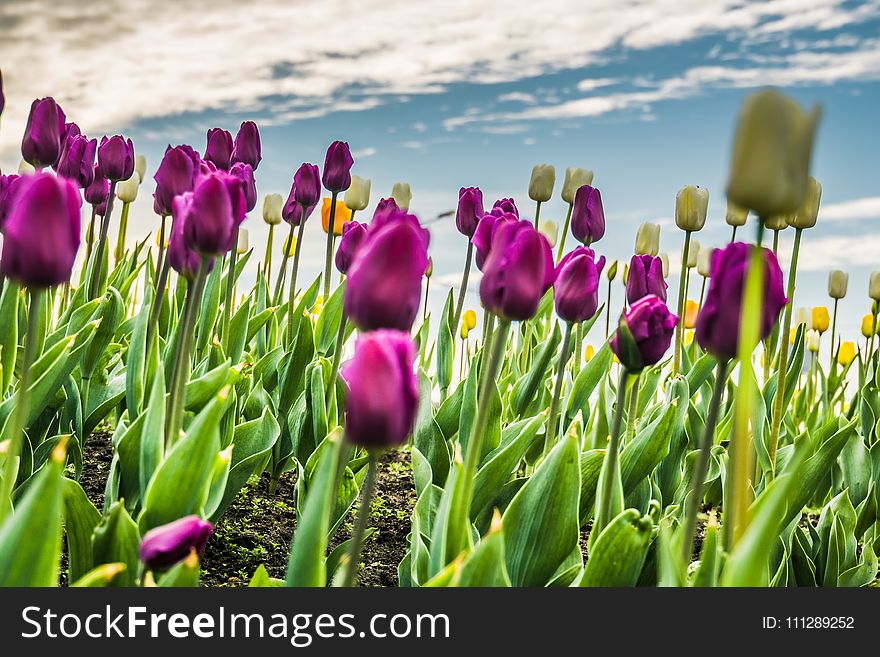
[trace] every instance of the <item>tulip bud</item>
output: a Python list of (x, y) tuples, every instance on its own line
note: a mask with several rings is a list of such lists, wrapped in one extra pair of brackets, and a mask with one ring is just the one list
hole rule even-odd
[(688, 269), (691, 269), (697, 266), (699, 255), (701, 251), (700, 243), (696, 240), (691, 240), (689, 245), (688, 254), (688, 259), (686, 264)]
[(462, 318), (460, 325), (460, 332), (459, 334), (462, 341), (467, 340), (469, 334), (469, 330), (466, 324)]
[(661, 258), (648, 255), (634, 255), (630, 262), (626, 277), (626, 293), (628, 302), (632, 304), (644, 297), (650, 295), (657, 296), (660, 300), (665, 301), (668, 287), (663, 274), (663, 264)]
[(748, 217), (748, 209), (743, 208), (728, 200), (728, 203), (725, 218), (727, 224), (733, 227), (740, 227), (746, 224)]
[(8, 278), (36, 288), (45, 288), (69, 281), (80, 240), (80, 210), (82, 202), (78, 188), (65, 178), (40, 173), (18, 179), (13, 202), (8, 210), (3, 227), (2, 257), (0, 261), (0, 272)]
[(646, 255), (657, 256), (659, 249), (660, 228), (659, 224), (649, 222), (645, 222), (640, 225), (637, 233), (635, 245), (635, 251), (636, 255)]
[(243, 195), (240, 182), (229, 174), (219, 171), (199, 180), (191, 193), (175, 197), (173, 205), (174, 223), (183, 220), (185, 242), (188, 248), (205, 256), (214, 256), (221, 255), (234, 247), (233, 237), (243, 215)]
[(485, 213), (483, 207), (483, 198), (481, 190), (476, 187), (462, 187), (459, 191), (458, 205), (456, 211), (456, 228), (462, 234), (468, 237), (473, 237), (479, 222)]
[(200, 159), (198, 155), (190, 145), (181, 145), (166, 148), (163, 158), (153, 177), (156, 183), (156, 188), (154, 194), (154, 207), (158, 214), (167, 216), (171, 214), (173, 210), (172, 204), (175, 197), (192, 190), (194, 186), (196, 178), (199, 173)]
[(135, 170), (138, 176), (140, 182), (142, 183), (146, 175), (147, 163), (145, 156), (140, 154), (136, 154), (135, 163)]
[(693, 232), (701, 230), (705, 224), (708, 208), (709, 193), (707, 189), (691, 185), (687, 185), (677, 192), (675, 206), (675, 218), (676, 224), (680, 229)]
[(471, 309), (469, 309), (464, 312), (463, 317), (463, 321), (470, 331), (471, 330), (475, 329), (477, 322), (477, 317), (475, 311)]
[(397, 205), (403, 212), (408, 212), (412, 196), (410, 185), (408, 183), (396, 182), (392, 187), (391, 196), (395, 201)]
[(806, 325), (810, 323), (810, 319), (811, 313), (810, 309), (804, 307), (800, 307), (797, 311), (796, 316), (796, 324), (799, 325), (801, 324)]
[(734, 203), (753, 210), (762, 217), (796, 212), (805, 197), (814, 136), (820, 113), (818, 106), (805, 115), (795, 101), (772, 89), (751, 94), (743, 105), (736, 130), (727, 194)]
[(491, 214), (486, 214), (480, 219), (471, 241), (474, 246), (476, 251), (475, 258), (475, 263), (480, 271), (484, 270), (485, 263), (491, 250), (493, 237), (502, 224), (519, 222), (519, 220), (515, 215), (508, 213), (500, 213), (497, 215), (493, 213)]
[(811, 318), (811, 324), (812, 330), (817, 331), (820, 335), (828, 329), (830, 324), (830, 316), (827, 308), (823, 306), (817, 306), (812, 309)]
[(847, 295), (848, 281), (848, 273), (840, 270), (834, 270), (829, 273), (828, 282), (828, 293), (831, 298), (838, 299), (842, 299)]
[(805, 229), (815, 226), (817, 219), (821, 197), (822, 188), (820, 183), (814, 177), (809, 177), (804, 198), (799, 208), (795, 213), (788, 216), (788, 222), (792, 227)]
[(532, 170), (528, 193), (530, 198), (537, 202), (545, 202), (550, 200), (555, 182), (555, 169), (552, 165), (546, 164), (540, 164), (534, 166)]
[(874, 328), (875, 318), (873, 314), (867, 314), (863, 316), (861, 324), (861, 332), (864, 338), (870, 338), (874, 333)]
[(618, 260), (614, 260), (610, 266), (606, 274), (609, 281), (614, 281), (617, 275), (618, 271)]
[(326, 155), (322, 180), (324, 187), (330, 191), (338, 192), (347, 190), (351, 183), (351, 175), (350, 171), (354, 163), (349, 146), (346, 142), (334, 141), (328, 148)]
[(876, 302), (880, 302), (880, 272), (871, 272), (869, 280), (869, 290), (868, 294), (871, 299)]
[(136, 172), (129, 178), (118, 185), (116, 193), (119, 200), (125, 203), (133, 203), (137, 198), (140, 180)]
[(715, 250), (714, 248), (709, 247), (707, 248), (701, 248), (697, 260), (697, 271), (702, 277), (707, 278), (711, 276), (711, 270), (712, 256)]
[(513, 198), (502, 198), (495, 202), (490, 213), (496, 216), (500, 216), (505, 213), (514, 215), (519, 220), (519, 212)]
[(820, 333), (812, 329), (807, 331), (806, 336), (806, 344), (809, 351), (816, 354), (819, 350), (820, 344)]
[(425, 272), (425, 277), (429, 279), (430, 279), (433, 273), (433, 261), (432, 257), (428, 257), (428, 263)]
[(669, 277), (669, 258), (667, 252), (662, 252), (664, 253), (660, 253), (658, 257), (661, 263), (662, 267), (662, 274), (664, 279)]
[(696, 325), (696, 320), (699, 309), (699, 304), (691, 299), (687, 299), (685, 306), (685, 310), (684, 327), (687, 329), (694, 329)]
[(111, 181), (120, 181), (129, 179), (134, 172), (135, 160), (134, 148), (131, 140), (118, 135), (109, 138), (103, 137), (98, 148), (97, 160), (98, 164), (98, 172), (105, 178)]
[(602, 238), (605, 232), (605, 218), (601, 195), (598, 189), (584, 184), (576, 193), (572, 209), (571, 222), (572, 234), (583, 244), (588, 245)]
[(207, 143), (204, 156), (204, 160), (213, 164), (219, 169), (224, 170), (228, 170), (231, 163), (232, 153), (234, 145), (231, 133), (220, 128), (213, 128), (208, 130), (207, 135)]
[(239, 228), (238, 234), (238, 238), (236, 247), (236, 251), (238, 255), (242, 255), (248, 252), (249, 248), (249, 233), (247, 229), (243, 228)]
[(65, 131), (65, 115), (52, 97), (34, 100), (31, 107), (21, 145), (21, 152), (24, 159), (35, 168), (43, 168), (55, 164), (59, 157), (63, 145), (62, 141)]
[(317, 205), (321, 197), (321, 192), (318, 168), (315, 164), (303, 163), (298, 169), (295, 174), (291, 194), (297, 203), (303, 206), (309, 207)]
[(556, 246), (558, 235), (558, 225), (553, 221), (549, 219), (540, 221), (539, 230), (547, 239), (551, 247), (552, 248)]
[(846, 367), (850, 365), (855, 358), (856, 352), (855, 343), (851, 341), (843, 341), (838, 348), (837, 361), (842, 367)]
[(281, 223), (282, 217), (283, 197), (279, 194), (267, 194), (264, 196), (263, 211), (262, 215), (265, 223), (269, 225), (277, 225)]
[(369, 205), (371, 186), (371, 180), (352, 175), (350, 187), (346, 192), (344, 196), (344, 202), (346, 206), (353, 211), (362, 211)]
[(564, 180), (561, 193), (563, 200), (569, 204), (573, 204), (578, 189), (585, 185), (593, 186), (592, 185), (594, 175), (592, 171), (577, 167), (568, 167), (565, 172)]
[(86, 188), (93, 183), (95, 172), (95, 159), (97, 147), (97, 139), (88, 139), (82, 135), (75, 135), (65, 140), (56, 168), (57, 173), (74, 181), (81, 188)]
[(767, 230), (777, 231), (782, 230), (788, 227), (790, 219), (790, 215), (773, 215), (764, 219), (764, 225)]
[(557, 315), (567, 322), (578, 323), (590, 319), (596, 312), (598, 305), (598, 290), (601, 273), (605, 263), (604, 256), (596, 260), (594, 252), (586, 246), (579, 246), (563, 258), (555, 269), (554, 300)]
[(665, 303), (654, 295), (648, 295), (635, 302), (621, 319), (617, 330), (608, 344), (628, 372), (635, 373), (659, 362), (668, 349), (679, 318), (670, 312)]
[(165, 570), (188, 557), (193, 549), (199, 554), (203, 553), (208, 540), (213, 530), (213, 525), (195, 515), (191, 515), (161, 526), (152, 529), (145, 534), (140, 544), (139, 555), (147, 569), (159, 571)]
[(241, 124), (234, 141), (231, 157), (231, 164), (242, 163), (250, 166), (255, 172), (261, 160), (261, 141), (258, 128), (253, 121), (244, 121)]
[(338, 271), (344, 274), (348, 272), (361, 245), (367, 234), (367, 225), (356, 221), (351, 221), (344, 224), (340, 243), (335, 256), (335, 264)]

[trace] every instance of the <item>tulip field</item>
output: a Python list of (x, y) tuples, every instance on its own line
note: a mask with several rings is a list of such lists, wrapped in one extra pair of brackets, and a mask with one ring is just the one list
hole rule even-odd
[[(409, 185), (397, 184), (391, 197), (371, 200), (371, 188), (345, 140), (330, 143), (323, 163), (281, 163), (291, 171), (290, 196), (257, 195), (262, 149), (258, 125), (246, 120), (235, 135), (219, 127), (209, 130), (204, 144), (169, 145), (161, 162), (148, 164), (124, 135), (89, 138), (52, 98), (34, 100), (21, 144), (22, 167), (0, 179), (0, 585), (31, 587), (351, 586), (381, 584), (408, 587), (866, 587), (876, 583), (880, 545), (880, 378), (876, 336), (880, 273), (870, 277), (860, 344), (840, 338), (836, 303), (847, 294), (849, 275), (839, 270), (829, 274), (830, 307), (795, 314), (799, 247), (822, 216), (820, 183), (810, 176), (812, 144), (821, 116), (772, 89), (746, 96), (735, 127), (726, 195), (730, 243), (701, 250), (694, 237), (707, 223), (708, 191), (687, 185), (675, 197), (675, 237), (682, 245), (677, 295), (668, 294), (669, 262), (658, 254), (659, 225), (641, 225), (630, 261), (611, 261), (602, 253), (606, 210), (591, 171), (570, 167), (559, 184), (553, 165), (536, 165), (526, 195), (492, 201), (475, 186), (452, 191), (462, 267), (460, 281), (450, 290), (432, 288), (431, 226), (411, 211)], [(323, 223), (322, 271), (314, 280), (301, 269), (306, 222)], [(139, 198), (156, 212), (155, 230), (143, 243), (127, 239), (129, 208)], [(541, 207), (556, 194), (567, 203), (568, 215), (558, 228), (541, 219)], [(247, 245), (247, 224), (264, 220), (271, 231), (265, 254)], [(792, 255), (777, 258), (776, 240), (783, 227), (795, 232)], [(698, 300), (683, 294), (690, 275), (703, 285)], [(428, 295), (445, 295), (442, 313), (428, 313)], [(479, 291), (479, 307), (467, 307), (467, 290)], [(818, 359), (820, 339), (830, 346), (830, 359)]]

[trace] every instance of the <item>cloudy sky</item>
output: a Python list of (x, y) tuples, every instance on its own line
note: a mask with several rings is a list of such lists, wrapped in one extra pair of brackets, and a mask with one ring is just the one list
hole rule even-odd
[[(675, 261), (682, 240), (672, 221), (675, 191), (689, 182), (710, 188), (709, 223), (697, 239), (704, 244), (721, 245), (730, 235), (724, 221), (724, 188), (733, 126), (739, 104), (749, 91), (768, 84), (782, 87), (805, 106), (820, 103), (824, 111), (812, 167), (824, 188), (820, 225), (804, 237), (797, 305), (824, 303), (827, 270), (841, 267), (851, 272), (850, 294), (843, 304), (843, 328), (853, 336), (866, 309), (867, 275), (880, 267), (880, 184), (877, 109), (880, 99), (880, 0), (613, 0), (403, 2), (399, 0), (174, 0), (83, 2), (76, 0), (1, 0), (0, 5), (0, 60), (8, 102), (0, 127), (0, 169), (17, 168), (21, 134), (31, 99), (52, 94), (88, 135), (124, 132), (155, 167), (167, 143), (190, 143), (201, 151), (208, 127), (221, 126), (234, 131), (243, 119), (256, 120), (263, 136), (264, 159), (256, 175), (260, 192), (287, 192), (295, 168), (303, 161), (322, 163), (325, 146), (333, 139), (349, 140), (356, 159), (354, 173), (373, 180), (373, 204), (399, 179), (412, 183), (412, 209), (427, 221), (454, 207), (460, 185), (480, 185), (486, 197), (515, 196), (525, 216), (534, 212), (525, 190), (533, 163), (554, 163), (560, 176), (568, 165), (593, 169), (604, 199), (609, 230), (597, 249), (611, 259), (629, 258), (637, 225), (646, 219), (663, 224), (661, 247)], [(465, 244), (449, 219), (431, 223), (437, 288), (458, 280)], [(144, 236), (158, 227), (150, 211), (149, 182), (133, 210), (134, 236)], [(317, 275), (323, 251), (316, 221), (308, 232), (307, 273)], [(262, 253), (266, 231), (256, 211), (249, 223), (252, 244)], [(541, 216), (564, 220), (565, 205), (557, 197)], [(786, 263), (792, 234), (782, 233), (780, 253)], [(431, 307), (440, 306), (442, 296), (434, 291)], [(669, 292), (675, 295), (674, 265)], [(695, 280), (690, 295), (700, 294)]]

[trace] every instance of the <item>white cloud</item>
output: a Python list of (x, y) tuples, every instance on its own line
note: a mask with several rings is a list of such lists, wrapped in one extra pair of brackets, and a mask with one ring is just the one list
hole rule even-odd
[(369, 157), (374, 155), (377, 153), (377, 149), (374, 147), (366, 147), (352, 152), (352, 156), (356, 159), (361, 159)]
[[(851, 235), (843, 236), (811, 237), (802, 241), (798, 259), (798, 269), (804, 271), (826, 271), (837, 268), (847, 270), (857, 267), (866, 267), (877, 268), (877, 255), (880, 250), (880, 235), (873, 233), (855, 236)], [(790, 262), (791, 252), (791, 243), (780, 244), (779, 253), (780, 262)]]
[(512, 92), (510, 93), (502, 94), (497, 99), (498, 102), (516, 102), (526, 104), (532, 104), (536, 102), (536, 98), (533, 94), (521, 92)]
[(842, 221), (872, 219), (880, 219), (880, 197), (868, 197), (841, 202), (822, 205), (820, 209), (820, 221)]

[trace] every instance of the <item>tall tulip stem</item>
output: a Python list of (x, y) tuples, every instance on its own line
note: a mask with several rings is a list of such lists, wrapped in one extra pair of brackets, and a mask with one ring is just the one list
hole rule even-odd
[(118, 229), (117, 240), (114, 255), (116, 262), (118, 262), (122, 260), (125, 254), (125, 245), (130, 205), (128, 202), (123, 202), (120, 224)]
[(264, 260), (264, 268), (266, 280), (267, 282), (271, 280), (271, 265), (274, 236), (274, 231), (275, 225), (270, 223)]
[(677, 310), (678, 319), (675, 331), (675, 342), (673, 368), (673, 376), (679, 373), (681, 365), (681, 349), (684, 319), (684, 307), (686, 295), (688, 263), (688, 255), (691, 237), (691, 231), (686, 230), (681, 263), (681, 268), (679, 280), (679, 290)]
[(15, 406), (13, 411), (6, 444), (5, 457), (0, 484), (0, 526), (11, 509), (11, 497), (18, 474), (19, 462), (27, 420), (26, 416), (29, 404), (31, 380), (31, 367), (36, 359), (41, 310), (41, 302), (44, 291), (40, 288), (29, 288), (30, 297), (24, 346), (23, 360), (21, 364), (21, 372)]
[(453, 333), (459, 330), (459, 324), (462, 315), (465, 296), (466, 294), (473, 255), (473, 244), (469, 239), (466, 255), (466, 261), (462, 277), (461, 284), (456, 305), (454, 318), (452, 326)]
[(357, 519), (354, 525), (350, 548), (345, 566), (343, 586), (348, 587), (354, 586), (362, 547), (363, 539), (370, 513), (370, 507), (374, 492), (377, 475), (378, 455), (375, 451), (370, 451), (368, 457), (367, 474), (362, 489)]
[(830, 339), (831, 343), (830, 348), (830, 352), (829, 375), (833, 374), (835, 362), (835, 339), (837, 315), (839, 299), (834, 298), (834, 301), (832, 319), (831, 335)]
[(572, 332), (572, 323), (566, 322), (560, 351), (555, 384), (548, 415), (547, 424), (545, 428), (545, 439), (543, 453), (545, 457), (555, 445), (558, 426), (557, 416), (559, 409), (566, 366), (571, 354), (570, 352)]
[(221, 337), (224, 354), (227, 354), (229, 349), (229, 336), (230, 324), (232, 313), (232, 307), (234, 300), (234, 284), (236, 276), (236, 267), (238, 251), (237, 247), (239, 231), (237, 226), (234, 231), (233, 240), (233, 245), (229, 255), (228, 266), (222, 322), (222, 332)]
[(345, 334), (348, 321), (344, 311), (341, 315), (335, 342), (328, 387), (327, 394), (328, 399), (330, 393), (335, 391), (335, 384), (337, 379), (339, 367), (345, 342)]
[[(325, 261), (325, 271), (323, 285), (323, 297), (325, 301), (329, 298), (331, 283), (330, 277), (331, 273), (331, 265), (333, 257), (333, 249), (335, 234), (335, 217), (338, 192), (332, 192), (331, 201), (327, 231), (326, 256)], [(303, 216), (305, 213), (305, 208), (303, 208)], [(296, 247), (299, 248), (299, 242)]]
[[(288, 322), (287, 341), (287, 347), (290, 348), (293, 342), (293, 337), (294, 313), (296, 294), (296, 289), (302, 244), (302, 239), (304, 231), (306, 208), (302, 207), (302, 219), (299, 224), (297, 240), (294, 252), (294, 260), (292, 268), (288, 299), (287, 318)], [(329, 259), (328, 261), (328, 269), (325, 273), (325, 289), (329, 284)], [(328, 301), (327, 292), (325, 291), (324, 301)], [(332, 239), (328, 243), (332, 252)], [(331, 226), (333, 220), (331, 211)], [(334, 195), (334, 208), (335, 206), (335, 193)]]
[(540, 201), (536, 201), (536, 208), (534, 220), (534, 226), (537, 230), (539, 226), (539, 219), (541, 210), (542, 202)]
[(622, 506), (623, 500), (619, 500), (620, 504), (612, 504), (612, 498), (616, 482), (620, 482), (619, 461), (620, 438), (622, 426), (623, 411), (626, 400), (626, 384), (629, 373), (626, 367), (621, 366), (617, 390), (617, 397), (613, 421), (600, 477), (600, 487), (596, 501), (593, 530), (599, 532), (610, 523), (614, 516), (614, 509), (618, 506)]
[(111, 181), (110, 184), (109, 194), (107, 198), (105, 214), (102, 218), (100, 234), (97, 246), (90, 261), (91, 269), (90, 275), (87, 276), (87, 300), (92, 300), (98, 296), (98, 289), (103, 269), (103, 262), (109, 228), (109, 224), (112, 212), (115, 196), (117, 181)]
[(571, 219), (573, 210), (573, 203), (569, 203), (568, 206), (566, 217), (557, 254), (556, 261), (557, 265), (561, 260), (565, 252), (564, 250), (568, 232), (569, 232)]
[[(803, 228), (796, 228), (790, 265), (789, 270), (786, 296), (788, 300), (784, 313), (782, 330), (780, 336), (779, 352), (776, 365), (777, 383), (777, 390), (774, 398), (771, 425), (771, 431), (768, 446), (768, 453), (771, 466), (775, 465), (776, 456), (784, 409), (784, 400), (786, 393), (786, 377), (789, 346), (789, 338), (791, 326), (799, 250)], [(772, 475), (772, 469), (768, 475)]]
[(752, 469), (753, 443), (750, 424), (754, 421), (754, 366), (752, 357), (759, 340), (764, 291), (764, 263), (762, 244), (765, 227), (764, 218), (759, 216), (756, 243), (750, 248), (750, 258), (745, 280), (740, 321), (737, 359), (740, 365), (739, 384), (734, 406), (733, 436), (730, 445), (730, 468), (729, 491), (726, 512), (727, 520), (724, 524), (725, 547), (730, 552), (747, 527), (750, 502), (750, 473)]
[(637, 428), (638, 405), (640, 389), (640, 377), (636, 377), (630, 389), (630, 396), (627, 414), (627, 429), (624, 438), (624, 442), (628, 441), (635, 435)]
[(612, 285), (613, 281), (609, 279), (607, 289), (607, 298), (605, 312), (606, 316), (605, 329), (605, 339), (608, 340), (610, 331), (610, 311), (611, 305)]
[(731, 238), (730, 239), (730, 243), (734, 243), (736, 239), (737, 229), (738, 228), (735, 224), (732, 228)]
[(281, 302), (281, 298), (283, 291), (284, 282), (286, 275), (287, 263), (289, 259), (289, 246), (293, 239), (295, 227), (291, 224), (286, 242), (283, 243), (283, 252), (281, 264), (279, 268), (276, 283), (272, 297), (273, 305), (278, 306)]

